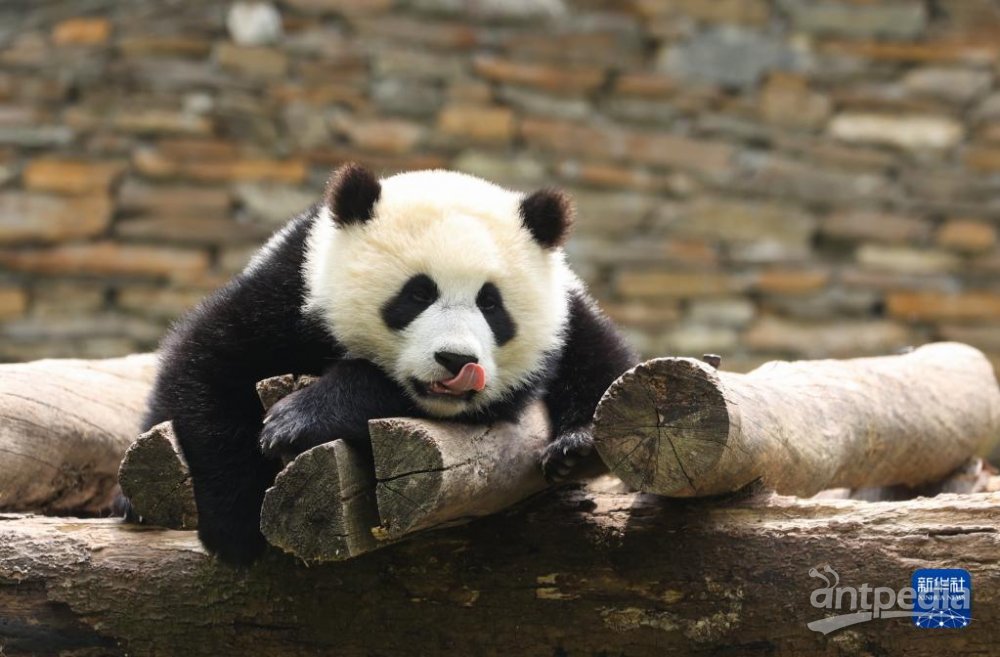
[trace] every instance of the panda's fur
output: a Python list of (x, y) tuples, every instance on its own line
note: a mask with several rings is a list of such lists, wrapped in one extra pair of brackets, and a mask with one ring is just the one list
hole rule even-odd
[[(227, 561), (247, 564), (264, 548), (258, 522), (263, 495), (279, 469), (280, 458), (338, 437), (366, 447), (368, 419), (406, 415), (483, 422), (514, 419), (529, 400), (542, 396), (549, 411), (555, 436), (540, 465), (550, 479), (561, 480), (577, 469), (594, 466), (589, 429), (593, 411), (604, 390), (637, 359), (566, 265), (561, 247), (572, 221), (572, 207), (562, 191), (544, 190), (525, 196), (465, 174), (436, 170), (400, 174), (380, 180), (358, 165), (345, 165), (332, 176), (324, 201), (292, 220), (258, 252), (242, 273), (199, 305), (175, 327), (162, 345), (160, 373), (150, 401), (147, 426), (170, 418), (191, 471), (199, 514), (199, 533), (206, 547)], [(313, 385), (280, 401), (264, 418), (254, 389), (257, 380), (287, 372), (323, 375)], [(441, 388), (466, 364), (485, 375), (485, 388)]]

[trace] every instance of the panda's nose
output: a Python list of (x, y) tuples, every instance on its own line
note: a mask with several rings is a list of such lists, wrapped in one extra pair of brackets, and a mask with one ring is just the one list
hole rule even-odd
[(453, 374), (457, 376), (465, 365), (471, 363), (478, 363), (478, 358), (474, 356), (444, 351), (439, 351), (434, 354), (435, 360)]

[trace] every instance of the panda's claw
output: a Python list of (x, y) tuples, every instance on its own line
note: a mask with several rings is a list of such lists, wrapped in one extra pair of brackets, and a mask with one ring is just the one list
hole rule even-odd
[(275, 404), (263, 419), (261, 432), (259, 436), (259, 445), (263, 456), (274, 459), (289, 459), (329, 439), (317, 433), (319, 425), (309, 412), (311, 406), (303, 393), (307, 388), (289, 395)]
[(575, 478), (582, 463), (592, 452), (592, 437), (588, 431), (575, 431), (562, 434), (549, 444), (542, 454), (541, 467), (544, 475), (549, 483), (561, 483)]

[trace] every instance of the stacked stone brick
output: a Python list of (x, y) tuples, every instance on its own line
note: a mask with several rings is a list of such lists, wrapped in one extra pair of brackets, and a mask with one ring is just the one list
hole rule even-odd
[(315, 200), (330, 169), (347, 160), (359, 160), (384, 173), (431, 166), (461, 169), (522, 189), (557, 183), (576, 193), (581, 217), (569, 256), (605, 306), (647, 355), (722, 353), (729, 368), (745, 368), (765, 359), (881, 353), (933, 339), (966, 340), (1000, 359), (1000, 10), (988, 0), (623, 0), (298, 0), (239, 6), (202, 0), (41, 3), (13, 0), (0, 4), (0, 359), (111, 355), (152, 348), (168, 322), (244, 265), (252, 251), (282, 220)]

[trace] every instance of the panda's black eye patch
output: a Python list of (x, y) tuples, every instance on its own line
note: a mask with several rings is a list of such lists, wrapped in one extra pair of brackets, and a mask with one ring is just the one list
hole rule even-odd
[(501, 293), (494, 283), (486, 282), (477, 294), (476, 303), (487, 322), (494, 336), (497, 345), (501, 346), (511, 340), (516, 335), (516, 327), (510, 315), (504, 305)]
[(428, 276), (424, 274), (419, 274), (410, 278), (402, 287), (397, 294), (384, 305), (381, 310), (382, 319), (391, 330), (402, 330), (407, 326), (438, 299), (439, 291), (434, 281)]

